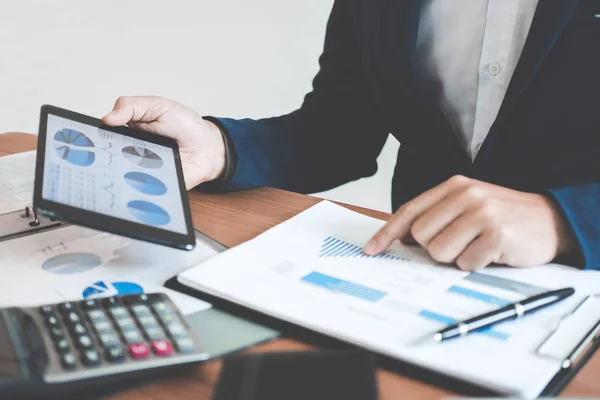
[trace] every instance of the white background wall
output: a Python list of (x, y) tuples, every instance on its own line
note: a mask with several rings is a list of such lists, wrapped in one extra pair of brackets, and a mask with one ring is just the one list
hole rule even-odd
[[(20, 0), (0, 2), (0, 132), (13, 131), (36, 133), (40, 104), (52, 104), (99, 117), (110, 110), (117, 96), (151, 94), (172, 98), (193, 108), (202, 114), (237, 117), (264, 117), (288, 113), (300, 105), (304, 96), (311, 88), (311, 81), (318, 69), (318, 58), (322, 50), (326, 22), (334, 0), (115, 0), (93, 1), (71, 0)], [(398, 144), (391, 138), (379, 158), (380, 171), (376, 175), (318, 195), (322, 197), (386, 211), (390, 209), (390, 182)]]

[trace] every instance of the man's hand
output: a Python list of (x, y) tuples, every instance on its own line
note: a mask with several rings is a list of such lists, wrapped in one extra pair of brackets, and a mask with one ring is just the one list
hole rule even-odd
[(544, 264), (552, 261), (560, 254), (567, 252), (573, 247), (573, 242), (565, 222), (551, 201), (543, 195), (520, 192), (456, 175), (444, 183), (420, 195), (400, 208), (364, 248), (365, 253), (374, 255), (384, 251), (398, 238), (406, 243), (414, 241), (423, 247), (437, 261), (443, 263), (456, 263), (462, 270), (478, 270), (492, 263), (504, 264), (515, 267), (524, 267)]
[(149, 97), (120, 97), (116, 102), (112, 111), (102, 119), (105, 124), (114, 126), (127, 125), (133, 128), (172, 138), (176, 140), (179, 146), (186, 186), (188, 190), (202, 183), (216, 179), (222, 175), (226, 166), (226, 155), (225, 146), (222, 135), (218, 127), (212, 123), (203, 119), (199, 114), (180, 104), (163, 98), (147, 96)]

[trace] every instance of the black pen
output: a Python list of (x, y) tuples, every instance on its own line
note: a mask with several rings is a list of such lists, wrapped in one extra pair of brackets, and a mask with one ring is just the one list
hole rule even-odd
[(561, 301), (569, 297), (575, 293), (574, 288), (564, 288), (538, 294), (523, 300), (477, 316), (470, 318), (447, 327), (437, 332), (431, 336), (426, 337), (426, 341), (440, 342), (461, 336), (487, 328), (504, 321), (511, 319), (519, 318), (530, 312), (535, 311)]

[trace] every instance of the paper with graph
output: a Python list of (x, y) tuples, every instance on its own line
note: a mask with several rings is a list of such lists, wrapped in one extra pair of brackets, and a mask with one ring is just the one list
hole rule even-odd
[(163, 287), (164, 282), (184, 270), (214, 256), (217, 252), (207, 244), (199, 240), (195, 249), (189, 252), (127, 238), (77, 226), (71, 225), (59, 229), (22, 237), (8, 241), (0, 242), (0, 274), (4, 277), (0, 281), (0, 308), (16, 306), (35, 306), (41, 304), (110, 296), (154, 292), (166, 292), (186, 315), (209, 308), (210, 304)]
[[(552, 328), (557, 318), (568, 311), (587, 293), (600, 286), (600, 273), (585, 274), (563, 266), (546, 266), (518, 271), (506, 268), (491, 268), (478, 273), (463, 272), (453, 267), (436, 265), (423, 250), (397, 243), (387, 252), (375, 257), (364, 255), (361, 247), (384, 223), (327, 202), (323, 202), (250, 241), (183, 273), (179, 278), (184, 284), (271, 315), (376, 351), (505, 393), (526, 396), (536, 396), (560, 368), (558, 362), (536, 356), (534, 350)], [(567, 301), (516, 322), (508, 322), (489, 330), (435, 346), (414, 346), (415, 340), (446, 325), (519, 300), (548, 289), (573, 284), (578, 290), (577, 295)]]

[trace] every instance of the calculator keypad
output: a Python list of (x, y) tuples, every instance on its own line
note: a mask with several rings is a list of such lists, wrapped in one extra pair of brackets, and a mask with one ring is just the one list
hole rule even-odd
[(132, 358), (137, 359), (141, 359), (145, 358), (149, 356), (149, 351), (148, 346), (143, 342), (139, 342), (141, 343), (136, 343), (128, 345), (129, 349), (129, 352)]
[(69, 370), (75, 369), (77, 365), (76, 358), (73, 352), (69, 351), (66, 352), (61, 354), (61, 365), (62, 365), (64, 369)]
[(48, 305), (42, 306), (39, 310), (60, 361), (62, 368), (67, 371), (73, 371), (79, 367), (90, 368), (106, 364), (122, 363), (127, 360), (147, 360), (150, 356), (164, 358), (193, 353), (197, 350), (195, 344), (167, 297), (161, 294), (142, 294), (82, 301), (78, 302), (66, 302), (52, 306)]

